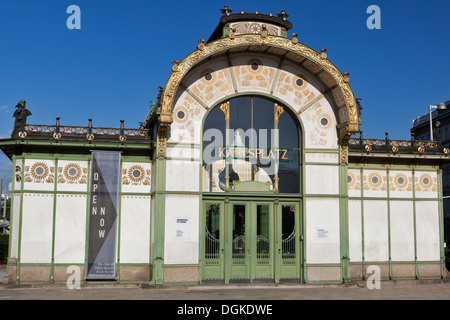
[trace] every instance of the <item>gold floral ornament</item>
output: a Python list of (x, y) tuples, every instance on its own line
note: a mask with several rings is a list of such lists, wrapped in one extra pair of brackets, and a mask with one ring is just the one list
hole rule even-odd
[[(397, 173), (393, 178), (393, 184), (390, 184), (390, 190), (393, 191), (412, 191), (412, 189), (411, 178), (408, 178), (405, 174), (401, 173)], [(390, 176), (390, 181), (392, 180)]]
[(74, 163), (70, 163), (64, 168), (63, 172), (64, 176), (70, 184), (71, 183), (75, 183), (80, 177), (82, 173), (82, 169), (81, 168), (78, 164)]
[(75, 163), (72, 162), (63, 167), (59, 167), (58, 170), (58, 183), (65, 184), (63, 183), (75, 184), (77, 183), (82, 184), (86, 184), (87, 182), (87, 168), (82, 168), (79, 164)]
[(347, 180), (348, 184), (348, 190), (360, 190), (360, 178), (359, 174), (358, 176), (351, 172), (348, 172)]
[(125, 185), (150, 185), (150, 170), (146, 170), (140, 165), (134, 165), (127, 169), (123, 169), (122, 183)]
[(372, 188), (376, 189), (381, 185), (382, 181), (382, 180), (381, 176), (377, 173), (373, 173), (369, 175), (368, 181)]
[(54, 167), (50, 167), (46, 164), (43, 162), (38, 162), (34, 163), (31, 167), (31, 168), (27, 166), (25, 171), (28, 171), (24, 180), (27, 182), (44, 183), (42, 182), (52, 183), (53, 181), (53, 177), (48, 173), (54, 173)]
[(433, 178), (428, 174), (422, 174), (419, 179), (419, 183), (422, 190), (423, 191), (430, 191), (433, 187)]

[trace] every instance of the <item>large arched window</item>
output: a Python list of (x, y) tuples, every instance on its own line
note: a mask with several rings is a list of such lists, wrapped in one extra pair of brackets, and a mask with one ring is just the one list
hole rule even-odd
[(245, 191), (261, 190), (263, 184), (276, 193), (300, 193), (300, 134), (299, 125), (288, 109), (274, 101), (258, 96), (240, 96), (229, 100), (215, 107), (210, 111), (205, 120), (203, 130), (203, 191), (215, 192), (236, 190), (241, 183), (246, 184)]

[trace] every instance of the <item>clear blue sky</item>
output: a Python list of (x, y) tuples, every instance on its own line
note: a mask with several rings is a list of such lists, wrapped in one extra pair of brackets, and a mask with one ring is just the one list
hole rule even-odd
[[(119, 120), (125, 120), (126, 127), (137, 127), (147, 114), (150, 100), (156, 100), (159, 86), (164, 86), (170, 74), (171, 60), (180, 60), (195, 49), (199, 38), (208, 39), (221, 18), (220, 10), (227, 3), (235, 13), (243, 10), (247, 12), (276, 13), (286, 10), (294, 27), (287, 34), (298, 33), (301, 42), (317, 50), (327, 48), (328, 58), (343, 72), (350, 72), (350, 83), (356, 96), (362, 99), (364, 137), (383, 138), (386, 131), (394, 139), (409, 139), (409, 129), (414, 118), (427, 113), (428, 105), (450, 100), (450, 1), (446, 0), (387, 0), (257, 1), (182, 1), (116, 0), (112, 1), (76, 0), (0, 0), (0, 138), (9, 138), (13, 125), (12, 113), (18, 101), (23, 99), (32, 113), (27, 122), (38, 124), (53, 124), (58, 116), (64, 125), (87, 125), (88, 118), (92, 118), (95, 126), (119, 126)], [(70, 30), (66, 27), (67, 7), (74, 4), (81, 8), (81, 30)], [(366, 27), (367, 7), (373, 4), (381, 8), (381, 30), (370, 30)], [(0, 154), (0, 178), (11, 180), (11, 166), (6, 156)]]

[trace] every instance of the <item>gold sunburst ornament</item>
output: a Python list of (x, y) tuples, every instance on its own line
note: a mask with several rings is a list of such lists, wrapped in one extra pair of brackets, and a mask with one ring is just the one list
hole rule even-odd
[(82, 173), (82, 169), (81, 168), (78, 164), (74, 163), (68, 163), (70, 164), (66, 165), (63, 171), (64, 176), (67, 180), (69, 183), (73, 183), (77, 181), (80, 177)]
[(44, 180), (48, 176), (49, 172), (49, 167), (43, 162), (37, 162), (33, 164), (30, 170), (31, 174), (35, 181), (40, 182)]
[(145, 175), (145, 171), (143, 167), (139, 165), (134, 165), (128, 169), (128, 171), (127, 175), (130, 181), (134, 183), (139, 183), (144, 179)]

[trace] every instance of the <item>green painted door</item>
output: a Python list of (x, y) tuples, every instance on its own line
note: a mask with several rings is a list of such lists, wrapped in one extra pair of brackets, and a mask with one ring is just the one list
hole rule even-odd
[(226, 275), (230, 280), (239, 279), (245, 279), (251, 281), (255, 279), (270, 279), (274, 278), (274, 251), (273, 204), (268, 202), (251, 202), (230, 202), (230, 206), (228, 218), (231, 225), (229, 237), (231, 241), (227, 241), (228, 251), (230, 254), (229, 274)]
[(207, 280), (219, 280), (224, 279), (224, 234), (225, 236), (224, 227), (224, 206), (223, 202), (211, 202), (209, 201), (204, 203), (203, 208), (204, 212), (203, 227), (204, 232), (203, 235), (204, 239), (203, 244), (203, 254), (202, 261), (203, 259), (202, 272), (202, 279)]
[(202, 275), (202, 280), (224, 280), (226, 284), (231, 280), (273, 279), (277, 282), (281, 279), (300, 279), (301, 273), (301, 257), (299, 207), (299, 202), (249, 201), (204, 201), (204, 223), (203, 227), (204, 233)]
[(281, 202), (275, 206), (276, 218), (276, 269), (275, 271), (276, 275), (275, 279), (277, 282), (281, 279), (300, 279), (301, 275), (301, 258), (302, 254), (300, 221), (299, 218), (299, 202)]

